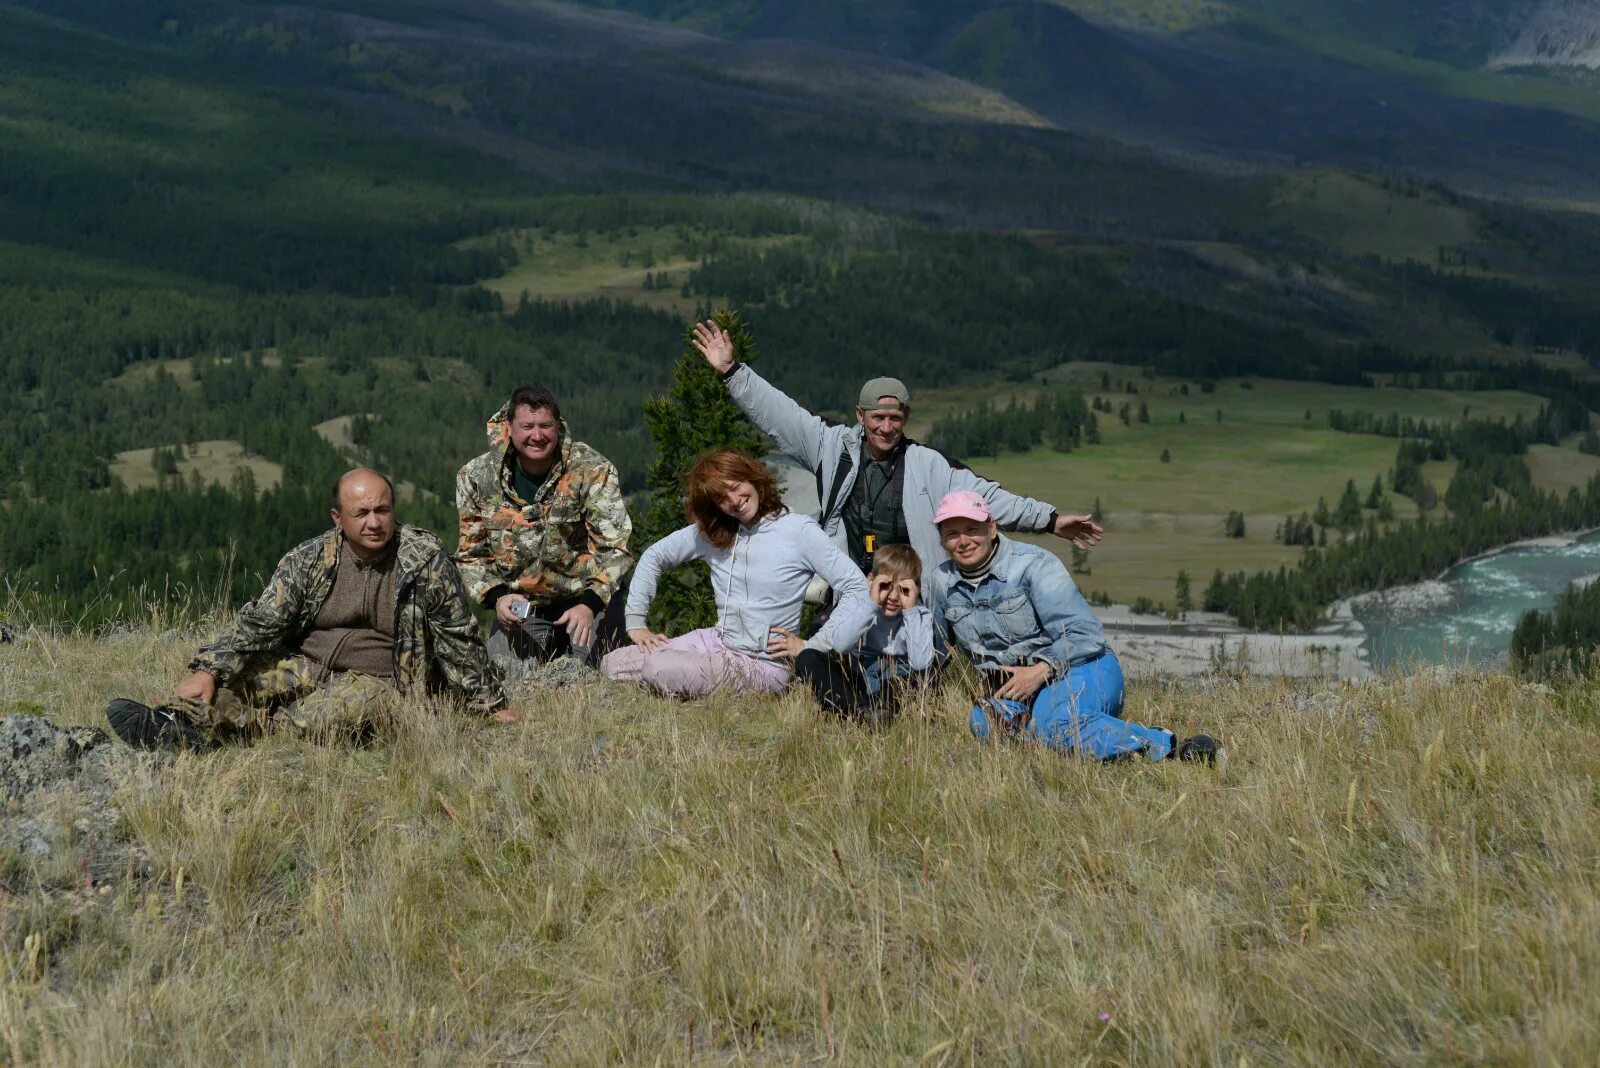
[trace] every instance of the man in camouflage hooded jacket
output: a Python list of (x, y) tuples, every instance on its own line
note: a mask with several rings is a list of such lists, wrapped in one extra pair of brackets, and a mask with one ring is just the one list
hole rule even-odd
[(553, 393), (541, 387), (521, 387), (487, 422), (488, 451), (468, 463), (457, 474), (456, 495), (460, 524), (456, 558), (470, 598), (495, 614), (488, 645), (492, 657), (508, 666), (567, 653), (587, 663), (620, 641), (622, 599), (615, 594), (635, 561), (627, 546), (632, 529), (615, 467), (597, 451), (571, 437)]
[(438, 538), (427, 530), (394, 522), (392, 483), (378, 472), (357, 468), (335, 485), (331, 513), (334, 529), (303, 542), (283, 557), (262, 594), (242, 608), (231, 626), (197, 653), (171, 701), (154, 709), (127, 699), (115, 699), (106, 710), (111, 726), (126, 742), (141, 747), (198, 747), (283, 727), (316, 737), (362, 737), (386, 723), (402, 694), (451, 692), (479, 713), (511, 722), (500, 674), (485, 652), (458, 571)]

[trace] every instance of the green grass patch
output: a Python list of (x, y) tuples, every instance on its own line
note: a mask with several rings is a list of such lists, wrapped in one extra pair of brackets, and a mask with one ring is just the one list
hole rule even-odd
[(1400, 182), (1389, 188), (1372, 178), (1336, 171), (1311, 171), (1273, 177), (1269, 210), (1272, 220), (1320, 244), (1359, 255), (1371, 254), (1395, 262), (1413, 260), (1433, 266), (1439, 263), (1440, 249), (1460, 249), (1476, 240), (1480, 220), (1473, 212), (1450, 203), (1436, 193), (1422, 188), (1409, 196)]
[(518, 263), (510, 272), (478, 283), (501, 297), (508, 311), (515, 308), (524, 293), (531, 299), (580, 300), (603, 298), (627, 301), (680, 314), (692, 314), (702, 298), (682, 296), (681, 287), (713, 242), (720, 251), (761, 251), (802, 240), (798, 235), (743, 237), (686, 226), (627, 226), (577, 233), (521, 228), (462, 243), (464, 248), (509, 241), (517, 253)]
[[(1532, 417), (1542, 400), (1524, 393), (1350, 387), (1259, 379), (1219, 381), (1213, 393), (1202, 393), (1198, 382), (1141, 378), (1133, 368), (1075, 362), (1054, 370), (1048, 378), (1131, 409), (1127, 427), (1115, 413), (1097, 413), (1104, 443), (1063, 454), (1046, 448), (967, 459), (975, 470), (1011, 490), (1051, 502), (1064, 511), (1089, 511), (1099, 499), (1108, 535), (1090, 555), (1091, 576), (1080, 576), (1081, 585), (1125, 603), (1142, 596), (1171, 603), (1177, 571), (1186, 569), (1199, 588), (1215, 569), (1252, 571), (1295, 562), (1301, 550), (1275, 543), (1274, 530), (1285, 515), (1314, 512), (1320, 496), (1333, 508), (1350, 479), (1364, 499), (1375, 477), (1387, 479), (1396, 451), (1397, 439), (1331, 431), (1327, 417), (1329, 409), (1442, 420)], [(987, 399), (1002, 409), (1013, 397), (1030, 404), (1039, 385), (997, 384), (983, 389), (914, 391), (918, 405), (912, 433), (924, 437), (937, 416)], [(1536, 450), (1528, 459), (1536, 483), (1548, 489), (1582, 484), (1600, 461), (1567, 447)], [(1455, 469), (1453, 460), (1425, 465), (1424, 473), (1442, 496)], [(1246, 538), (1224, 538), (1222, 520), (1235, 509), (1246, 515)], [(1101, 373), (1135, 384), (1139, 394), (1100, 390)], [(1414, 518), (1418, 511), (1409, 499), (1391, 495), (1396, 519)], [(1047, 538), (1039, 542), (1068, 558), (1067, 543)], [(1149, 410), (1149, 424), (1136, 419), (1141, 401)]]

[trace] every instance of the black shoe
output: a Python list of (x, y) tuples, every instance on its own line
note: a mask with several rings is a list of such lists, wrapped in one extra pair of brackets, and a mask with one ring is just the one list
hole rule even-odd
[(149, 749), (199, 750), (209, 748), (209, 742), (204, 734), (190, 723), (181, 712), (168, 706), (150, 707), (130, 699), (118, 698), (107, 704), (106, 715), (111, 729), (123, 741), (134, 748)]
[(1184, 739), (1176, 745), (1171, 755), (1180, 761), (1201, 761), (1209, 765), (1215, 765), (1222, 746), (1218, 740), (1208, 734), (1200, 733)]

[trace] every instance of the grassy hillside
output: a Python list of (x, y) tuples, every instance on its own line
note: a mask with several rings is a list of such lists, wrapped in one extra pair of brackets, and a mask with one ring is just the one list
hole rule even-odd
[[(3, 832), (38, 844), (0, 853), (0, 1048), (13, 1063), (56, 1065), (338, 1062), (781, 1062), (1414, 1064), (1442, 1062), (1589, 1063), (1600, 1049), (1593, 975), (1600, 966), (1600, 891), (1591, 859), (1600, 851), (1600, 724), (1591, 690), (1525, 688), (1504, 677), (1394, 680), (1315, 693), (1249, 680), (1194, 689), (1134, 688), (1127, 714), (1145, 721), (1217, 729), (1231, 749), (1226, 767), (1092, 766), (1026, 747), (974, 745), (957, 695), (922, 705), (884, 734), (827, 724), (800, 698), (672, 703), (604, 684), (525, 695), (526, 725), (497, 730), (421, 706), (408, 709), (393, 736), (365, 749), (327, 748), (278, 737), (256, 746), (150, 764), (115, 749), (95, 775), (21, 796)], [(193, 637), (140, 629), (96, 642), (51, 634), (0, 648), (0, 709), (91, 725), (110, 694), (161, 694), (192, 650)]]

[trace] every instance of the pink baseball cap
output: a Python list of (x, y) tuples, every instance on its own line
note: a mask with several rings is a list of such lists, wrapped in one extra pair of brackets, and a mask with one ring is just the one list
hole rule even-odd
[(990, 519), (992, 514), (985, 499), (975, 491), (967, 490), (957, 490), (949, 493), (943, 497), (938, 506), (934, 518), (936, 524), (952, 518), (966, 518), (982, 522)]

